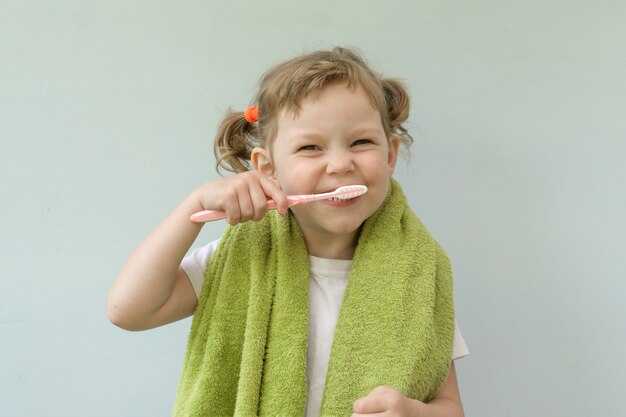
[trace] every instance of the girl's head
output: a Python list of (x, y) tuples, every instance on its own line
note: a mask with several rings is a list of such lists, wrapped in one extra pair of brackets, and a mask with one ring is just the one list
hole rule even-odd
[(270, 150), (279, 128), (278, 123), (281, 113), (287, 113), (297, 117), (302, 99), (317, 96), (327, 85), (340, 83), (344, 84), (353, 91), (360, 87), (368, 97), (371, 104), (379, 113), (382, 126), (388, 141), (397, 140), (407, 147), (412, 143), (412, 138), (402, 125), (409, 116), (409, 97), (403, 85), (395, 79), (385, 79), (372, 71), (358, 54), (348, 49), (338, 47), (331, 50), (317, 51), (288, 60), (272, 68), (262, 77), (258, 91), (252, 103), (259, 111), (257, 123), (249, 123), (244, 116), (244, 111), (229, 112), (219, 127), (214, 146), (218, 166), (233, 172), (242, 172), (252, 168), (250, 160), (252, 148), (260, 147)]
[[(341, 256), (351, 256), (361, 224), (382, 205), (389, 188), (389, 180), (394, 170), (400, 143), (410, 144), (410, 137), (402, 125), (408, 115), (408, 97), (402, 85), (396, 81), (382, 79), (371, 71), (359, 56), (346, 49), (335, 48), (331, 51), (320, 51), (290, 60), (270, 70), (263, 78), (254, 103), (258, 108), (259, 114), (257, 123), (249, 123), (242, 112), (234, 112), (228, 115), (220, 128), (215, 147), (220, 166), (239, 172), (253, 168), (277, 183), (286, 194), (310, 194), (328, 192), (345, 185), (367, 185), (367, 194), (346, 201), (327, 200), (296, 206), (291, 209), (304, 235), (310, 255), (329, 257), (325, 251), (341, 242), (345, 251)], [(332, 256), (338, 256), (334, 250)]]

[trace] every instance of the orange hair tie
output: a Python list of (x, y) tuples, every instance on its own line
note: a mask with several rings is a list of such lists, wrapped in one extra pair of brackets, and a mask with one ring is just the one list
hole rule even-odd
[(258, 119), (259, 111), (257, 106), (250, 106), (244, 111), (244, 116), (247, 122), (251, 123), (255, 123)]

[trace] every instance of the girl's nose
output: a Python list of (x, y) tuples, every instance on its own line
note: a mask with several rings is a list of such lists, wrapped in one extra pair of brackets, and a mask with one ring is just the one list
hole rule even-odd
[(351, 153), (347, 151), (342, 150), (340, 151), (327, 152), (327, 162), (326, 173), (329, 175), (338, 175), (345, 174), (351, 172), (355, 169)]

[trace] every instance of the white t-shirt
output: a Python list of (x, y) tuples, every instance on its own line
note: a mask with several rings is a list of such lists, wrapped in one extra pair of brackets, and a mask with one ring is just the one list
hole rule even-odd
[[(352, 264), (352, 260), (343, 260), (327, 259), (309, 256), (310, 271), (309, 292), (309, 326), (307, 360), (307, 394), (306, 417), (319, 416), (332, 344), (334, 336), (334, 332)], [(196, 294), (199, 297), (203, 282), (206, 266), (211, 256), (218, 246), (219, 239), (195, 250), (183, 259), (181, 266), (189, 278)], [(452, 359), (456, 360), (469, 354), (466, 344), (455, 322), (455, 333)]]

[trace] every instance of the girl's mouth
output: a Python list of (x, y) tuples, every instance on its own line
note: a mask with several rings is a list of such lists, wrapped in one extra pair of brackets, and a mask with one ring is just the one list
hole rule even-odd
[(355, 197), (350, 199), (332, 198), (320, 201), (322, 203), (333, 206), (340, 207), (350, 206), (354, 204), (359, 200), (360, 196)]

